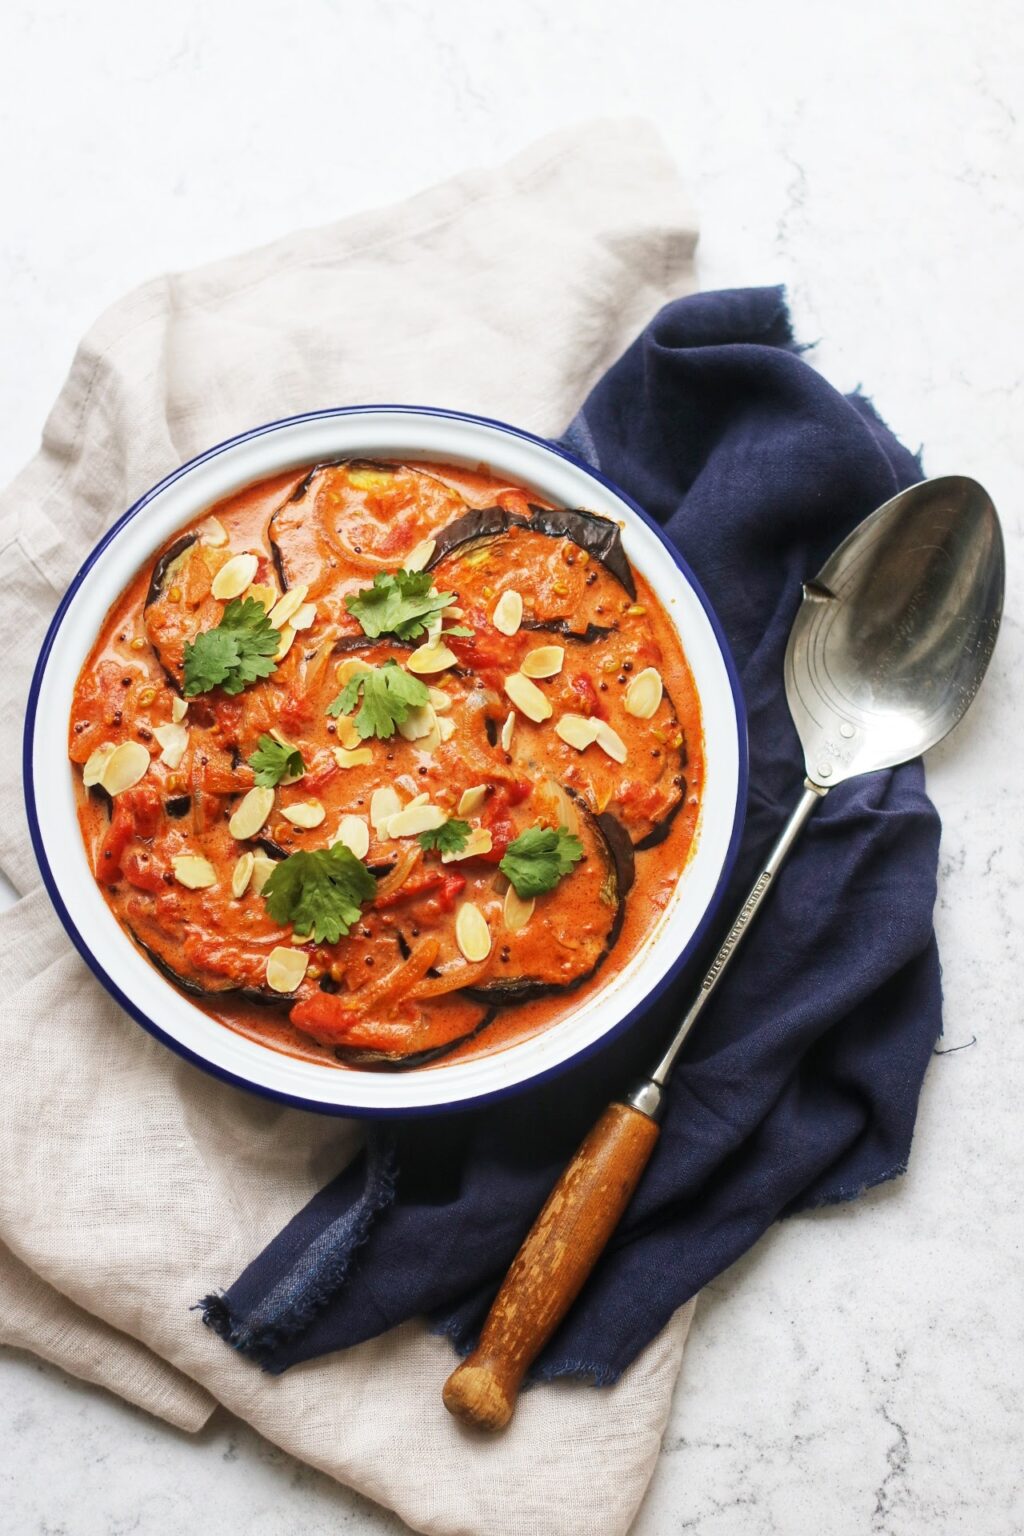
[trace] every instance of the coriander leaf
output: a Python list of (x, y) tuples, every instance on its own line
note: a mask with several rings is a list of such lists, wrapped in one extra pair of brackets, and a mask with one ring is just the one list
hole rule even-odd
[(253, 598), (232, 599), (225, 609), (220, 624), (210, 630), (202, 631), (184, 647), (184, 694), (189, 697), (208, 692), (216, 686), (233, 695), (277, 670), (274, 658), (280, 643), (280, 634), (271, 626), (266, 609)]
[(432, 592), (433, 578), (429, 572), (411, 572), (400, 570), (393, 573), (377, 573), (371, 586), (345, 598), (345, 606), (358, 621), (366, 635), (373, 638), (389, 633), (403, 640), (413, 640), (426, 633), (429, 624), (440, 616), (445, 608), (455, 601), (455, 594)]
[(414, 709), (420, 708), (429, 702), (429, 687), (391, 659), (382, 665), (353, 675), (339, 694), (328, 706), (327, 713), (333, 716), (352, 713), (361, 694), (363, 704), (355, 718), (356, 731), (363, 740), (374, 736), (385, 740), (394, 735), (397, 726), (403, 724)]
[(257, 750), (247, 759), (255, 774), (255, 785), (262, 787), (274, 787), (285, 779), (296, 780), (305, 774), (305, 764), (299, 749), (282, 744), (269, 735), (263, 733), (259, 738)]
[(424, 851), (435, 850), (443, 854), (460, 852), (466, 845), (470, 832), (470, 824), (464, 820), (450, 819), (437, 828), (420, 833), (417, 840)]
[(276, 865), (262, 892), (271, 918), (280, 923), (291, 922), (297, 934), (310, 936), (317, 942), (335, 943), (349, 932), (360, 916), (362, 906), (374, 897), (377, 882), (373, 874), (343, 843), (337, 843), (332, 848), (294, 853)]
[(520, 898), (528, 899), (550, 892), (584, 855), (581, 840), (561, 825), (557, 830), (536, 826), (526, 830), (510, 844), (499, 865), (500, 870), (507, 876)]
[(452, 636), (470, 638), (474, 636), (474, 630), (465, 626), (456, 625), (442, 631), (442, 638)]

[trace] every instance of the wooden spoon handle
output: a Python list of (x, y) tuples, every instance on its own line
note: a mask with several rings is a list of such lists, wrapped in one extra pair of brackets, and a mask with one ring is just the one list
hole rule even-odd
[(568, 1310), (615, 1229), (637, 1185), (660, 1133), (656, 1121), (635, 1108), (618, 1103), (609, 1106), (565, 1169), (512, 1264), (488, 1315), (477, 1348), (447, 1379), (442, 1398), (450, 1413), (468, 1424), (491, 1430), (503, 1428), (511, 1418), (523, 1376)]

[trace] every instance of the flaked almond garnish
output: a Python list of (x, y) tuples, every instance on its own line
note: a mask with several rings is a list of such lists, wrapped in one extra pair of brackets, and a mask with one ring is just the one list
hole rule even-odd
[(189, 730), (181, 723), (168, 723), (154, 728), (153, 735), (161, 747), (160, 761), (173, 770), (179, 767), (189, 742)]
[(412, 798), (408, 803), (407, 809), (417, 806), (426, 804), (430, 802), (430, 791), (424, 791)]
[(578, 750), (583, 751), (597, 740), (600, 721), (573, 713), (566, 713), (559, 718), (554, 727), (556, 734), (564, 741)]
[(485, 785), (478, 785), (467, 788), (462, 794), (458, 806), (458, 816), (463, 817), (474, 814), (482, 807), (487, 797), (489, 786)]
[(470, 832), (464, 845), (460, 850), (442, 853), (441, 862), (445, 864), (483, 856), (491, 852), (493, 844), (490, 830), (483, 828), (474, 828)]
[(347, 814), (341, 818), (337, 831), (331, 842), (331, 846), (341, 842), (359, 859), (365, 858), (369, 848), (370, 837), (369, 828), (365, 818), (352, 814)]
[(248, 587), (245, 593), (246, 598), (250, 598), (256, 601), (262, 606), (269, 611), (277, 601), (278, 593), (274, 587), (266, 584), (258, 584), (254, 583)]
[(429, 703), (409, 711), (405, 719), (399, 722), (397, 728), (400, 735), (406, 740), (417, 741), (430, 735), (435, 728), (436, 716), (432, 705)]
[(200, 543), (212, 547), (223, 547), (228, 541), (228, 534), (220, 520), (214, 516), (210, 516), (198, 525), (196, 532)]
[(185, 854), (172, 857), (171, 863), (174, 876), (178, 883), (189, 889), (204, 889), (214, 886), (217, 882), (217, 873), (208, 859), (197, 855)]
[(171, 704), (171, 718), (173, 723), (179, 723), (184, 720), (188, 710), (188, 702), (184, 699), (178, 696), (173, 696)]
[[(279, 994), (293, 993), (304, 979), (309, 962), (309, 957), (307, 953), (283, 946), (275, 946), (268, 957), (266, 967), (266, 979), (268, 987)], [(299, 942), (306, 942), (305, 937)]]
[(487, 922), (477, 906), (471, 902), (465, 902), (460, 905), (456, 916), (455, 931), (458, 946), (465, 959), (471, 963), (477, 963), (487, 958), (491, 948), (491, 937)]
[(630, 683), (625, 693), (624, 706), (629, 714), (640, 719), (649, 719), (655, 714), (661, 702), (663, 694), (663, 682), (657, 668), (649, 667), (639, 673)]
[(443, 690), (435, 687), (429, 687), (429, 701), (437, 714), (448, 712), (452, 706), (451, 696)]
[(238, 840), (244, 840), (258, 833), (269, 816), (274, 804), (275, 792), (273, 788), (256, 786), (245, 794), (231, 817), (228, 825), (230, 834)]
[(507, 695), (512, 702), (527, 718), (536, 723), (544, 722), (552, 715), (553, 711), (550, 701), (534, 683), (520, 672), (516, 672), (504, 678), (504, 688)]
[(340, 768), (362, 768), (369, 763), (373, 763), (373, 754), (367, 746), (335, 746), (335, 761)]
[(627, 749), (621, 738), (607, 722), (599, 721), (595, 741), (607, 755), (620, 764), (625, 762), (627, 758)]
[(115, 748), (103, 765), (98, 782), (112, 797), (131, 788), (140, 781), (148, 770), (151, 761), (149, 751), (139, 742), (127, 742)]
[(83, 768), (83, 783), (86, 788), (100, 784), (104, 767), (116, 749), (115, 744), (111, 742), (104, 742), (94, 750), (87, 760)]
[(416, 572), (423, 570), (432, 558), (436, 547), (436, 541), (432, 538), (428, 538), (417, 544), (405, 559), (404, 567), (407, 571)]
[(398, 813), (403, 807), (402, 801), (394, 788), (389, 785), (374, 790), (370, 802), (370, 820), (374, 831), (379, 833), (383, 831), (390, 817)]
[(350, 681), (353, 676), (369, 672), (373, 669), (368, 663), (357, 657), (350, 657), (337, 664), (335, 671), (336, 682), (343, 687)]
[(286, 624), (280, 632), (280, 642), (277, 650), (274, 655), (274, 659), (277, 663), (284, 659), (290, 649), (295, 638), (295, 631), (291, 626)]
[(502, 748), (506, 753), (510, 751), (514, 730), (516, 717), (514, 711), (510, 711), (503, 724), (500, 736), (500, 743)]
[(305, 603), (292, 614), (290, 622), (294, 631), (304, 631), (311, 627), (316, 617), (316, 606), (312, 603)]
[(446, 814), (441, 808), (431, 804), (424, 804), (410, 807), (391, 816), (387, 822), (386, 835), (391, 838), (417, 836), (422, 832), (436, 830), (448, 819)]
[(561, 673), (565, 652), (562, 646), (550, 645), (536, 648), (527, 653), (520, 665), (520, 671), (529, 678), (548, 678)]
[(361, 747), (362, 740), (356, 727), (354, 718), (350, 716), (339, 716), (336, 723), (335, 737), (340, 747), (351, 750)]
[(444, 642), (429, 642), (415, 649), (408, 658), (406, 664), (408, 671), (418, 675), (432, 675), (443, 671), (457, 664), (457, 657)]
[(305, 829), (312, 829), (322, 824), (326, 815), (323, 805), (315, 800), (308, 802), (299, 802), (286, 807), (282, 807), (282, 815), (295, 826)]
[(496, 604), (492, 614), (492, 623), (499, 632), (507, 636), (514, 636), (520, 628), (523, 615), (523, 599), (521, 594), (512, 588), (503, 593)]
[(253, 855), (254, 861), (251, 874), (251, 887), (256, 894), (260, 894), (277, 864), (261, 849), (257, 849)]
[(245, 852), (238, 859), (233, 869), (231, 884), (233, 898), (239, 899), (245, 894), (253, 874), (255, 862), (255, 854), (251, 852)]
[(454, 720), (446, 717), (441, 717), (436, 719), (436, 728), (440, 743), (448, 742), (456, 734), (456, 725)]
[(308, 585), (301, 583), (292, 587), (281, 596), (268, 615), (271, 625), (276, 628), (281, 629), (303, 605), (308, 591)]
[(503, 916), (505, 927), (510, 931), (514, 932), (520, 930), (528, 923), (534, 912), (535, 902), (534, 898), (526, 899), (520, 898), (510, 883), (505, 894), (503, 906)]
[(213, 597), (219, 600), (227, 601), (241, 596), (254, 580), (258, 566), (257, 555), (249, 553), (243, 553), (231, 557), (217, 572), (212, 581), (211, 590)]

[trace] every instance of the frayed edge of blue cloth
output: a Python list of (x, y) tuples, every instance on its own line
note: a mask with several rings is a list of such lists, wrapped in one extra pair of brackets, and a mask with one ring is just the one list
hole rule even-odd
[(297, 1259), (294, 1266), (244, 1319), (235, 1315), (225, 1293), (209, 1293), (192, 1308), (201, 1311), (203, 1323), (244, 1356), (265, 1367), (281, 1345), (302, 1335), (341, 1287), (356, 1252), (367, 1241), (376, 1217), (395, 1200), (397, 1169), (393, 1141), (381, 1133), (369, 1140), (366, 1152), (367, 1166), (365, 1191), (358, 1204), (334, 1225), (338, 1235), (321, 1234), (319, 1242), (327, 1238), (328, 1253), (312, 1260), (308, 1246)]

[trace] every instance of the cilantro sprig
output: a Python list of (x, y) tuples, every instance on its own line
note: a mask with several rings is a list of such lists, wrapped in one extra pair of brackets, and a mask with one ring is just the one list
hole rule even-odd
[(520, 898), (529, 899), (544, 894), (554, 888), (584, 855), (581, 840), (564, 826), (554, 829), (536, 826), (526, 830), (510, 844), (499, 865), (500, 870), (506, 875)]
[(465, 846), (470, 834), (470, 824), (463, 820), (452, 818), (445, 822), (438, 828), (425, 831), (419, 834), (417, 839), (421, 848), (426, 852), (435, 850), (443, 854), (460, 853)]
[(295, 852), (276, 865), (262, 892), (270, 916), (279, 923), (292, 923), (296, 934), (310, 937), (317, 942), (335, 943), (349, 932), (360, 916), (362, 907), (375, 896), (377, 880), (370, 870), (342, 843), (336, 843), (332, 848)]
[(275, 787), (284, 780), (296, 781), (305, 774), (305, 765), (301, 752), (298, 748), (280, 743), (268, 734), (260, 734), (257, 750), (252, 753), (247, 760), (255, 775), (255, 785), (262, 787)]
[(217, 627), (198, 633), (193, 641), (186, 642), (184, 649), (184, 694), (189, 697), (205, 693), (220, 685), (227, 694), (235, 695), (253, 683), (270, 675), (277, 669), (274, 657), (280, 644), (280, 635), (270, 623), (266, 608), (252, 598), (230, 600)]
[(411, 712), (429, 702), (429, 688), (392, 659), (380, 666), (353, 674), (339, 694), (327, 707), (327, 713), (334, 716), (353, 713), (361, 695), (362, 703), (354, 723), (360, 738), (365, 739), (375, 736), (384, 740), (393, 736), (397, 727), (405, 722)]
[(373, 638), (388, 634), (409, 642), (426, 634), (429, 625), (443, 614), (444, 609), (455, 601), (455, 594), (433, 592), (433, 576), (428, 572), (411, 572), (401, 569), (391, 573), (377, 573), (371, 586), (345, 598), (346, 609), (356, 618), (366, 635)]

